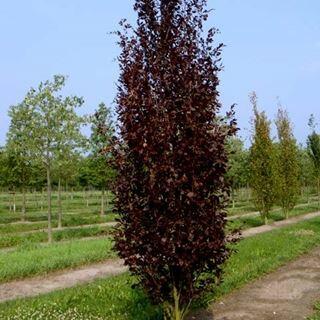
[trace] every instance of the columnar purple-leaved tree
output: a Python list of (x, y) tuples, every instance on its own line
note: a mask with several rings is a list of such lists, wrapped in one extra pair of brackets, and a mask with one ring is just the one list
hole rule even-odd
[(138, 15), (137, 27), (133, 28), (123, 20), (124, 31), (119, 33), (122, 52), (119, 58), (121, 72), (117, 98), (118, 118), (120, 125), (120, 137), (114, 153), (117, 172), (115, 211), (120, 214), (120, 223), (116, 232), (116, 248), (131, 272), (137, 276), (141, 285), (154, 302), (163, 304), (166, 316), (171, 319), (183, 319), (191, 302), (215, 283), (221, 272), (221, 267), (229, 255), (228, 242), (225, 231), (227, 202), (229, 195), (229, 187), (225, 179), (228, 163), (228, 158), (225, 146), (227, 138), (235, 134), (236, 128), (232, 109), (225, 118), (218, 114), (221, 108), (217, 87), (219, 83), (218, 74), (221, 68), (220, 57), (222, 45), (215, 46), (214, 39), (217, 29), (211, 29), (203, 39), (203, 23), (208, 17), (205, 0), (135, 0), (135, 10)]

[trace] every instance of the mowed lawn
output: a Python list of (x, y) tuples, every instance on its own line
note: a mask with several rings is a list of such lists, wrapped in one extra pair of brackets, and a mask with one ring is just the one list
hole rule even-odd
[[(60, 319), (69, 320), (75, 319), (79, 320), (86, 319), (130, 320), (161, 319), (161, 312), (158, 308), (151, 305), (141, 291), (131, 288), (136, 280), (126, 273), (122, 275), (94, 282), (94, 283), (60, 291), (34, 298), (5, 303), (0, 305), (0, 319), (15, 320), (37, 320), (41, 319), (52, 320)], [(313, 248), (320, 245), (320, 217), (307, 221), (242, 240), (235, 246), (236, 251), (224, 267), (225, 273), (224, 282), (215, 291), (194, 304), (195, 308), (203, 307), (209, 302), (220, 297), (269, 272), (307, 252)]]

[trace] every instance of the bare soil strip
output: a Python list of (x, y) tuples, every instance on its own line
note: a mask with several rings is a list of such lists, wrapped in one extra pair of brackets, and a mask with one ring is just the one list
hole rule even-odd
[(287, 264), (276, 271), (263, 277), (259, 280), (253, 282), (223, 298), (222, 300), (216, 303), (209, 309), (191, 317), (190, 319), (203, 320), (300, 320), (305, 319), (313, 313), (313, 305), (320, 297), (320, 247), (308, 254), (304, 255), (296, 260)]
[(36, 277), (28, 279), (20, 280), (2, 284), (0, 286), (0, 302), (21, 298), (30, 297), (51, 292), (57, 290), (72, 287), (82, 283), (86, 283), (97, 279), (116, 275), (125, 272), (126, 269), (123, 265), (122, 261), (118, 259), (119, 260), (108, 260), (104, 262), (95, 264), (88, 266), (84, 266), (81, 268), (73, 270), (65, 270), (53, 274)]
[(264, 225), (257, 227), (251, 228), (243, 231), (242, 234), (243, 237), (247, 237), (254, 236), (254, 235), (266, 232), (283, 227), (297, 223), (303, 221), (312, 219), (320, 216), (320, 212), (315, 212), (307, 214), (298, 216), (290, 218), (290, 219), (278, 221), (268, 225)]
[[(111, 276), (124, 272), (126, 269), (123, 265), (122, 260), (109, 260), (102, 263), (94, 264), (71, 270), (62, 270), (57, 273), (49, 274), (40, 277), (28, 278), (27, 279), (0, 284), (0, 302), (39, 295), (50, 292), (55, 290), (62, 289), (89, 282), (95, 279)], [(276, 222), (271, 225), (261, 226), (243, 231), (243, 237), (248, 237), (276, 229), (302, 221), (311, 219), (320, 216), (320, 211), (302, 216), (298, 216), (284, 221)], [(310, 281), (305, 279), (310, 272), (306, 265), (305, 270), (300, 270), (300, 277), (297, 282), (293, 282), (295, 287), (299, 282), (301, 287), (305, 286), (309, 287)], [(260, 319), (276, 319), (289, 320), (292, 318), (263, 318), (256, 317), (252, 318), (234, 318), (235, 319)], [(314, 257), (314, 252), (310, 258), (316, 258), (317, 265), (320, 267), (320, 248), (316, 257)], [(277, 287), (278, 292), (285, 289), (285, 284), (284, 280), (281, 286)], [(315, 270), (319, 275), (319, 280), (315, 278), (315, 282), (319, 281), (319, 290), (320, 288), (320, 269)], [(233, 320), (233, 318), (224, 318), (223, 317), (216, 320)], [(258, 301), (250, 298), (247, 303), (252, 303), (252, 301)], [(320, 292), (318, 289), (318, 298), (320, 298)], [(200, 319), (213, 319), (211, 318), (197, 318)], [(310, 305), (316, 299), (313, 299), (310, 303)], [(292, 285), (290, 291), (294, 290)], [(274, 288), (270, 292), (271, 296)], [(285, 278), (287, 273), (283, 274)], [(261, 303), (253, 303), (256, 305)], [(304, 319), (300, 317), (299, 319)]]
[[(251, 217), (258, 216), (260, 213), (257, 211), (253, 212), (249, 212), (244, 214), (241, 214), (231, 215), (227, 217), (228, 220), (232, 220), (240, 218)], [(315, 204), (318, 204), (318, 202), (306, 202), (308, 203), (304, 203), (296, 205), (295, 208), (304, 207)], [(271, 212), (277, 212), (282, 210), (281, 208), (278, 208), (271, 210)]]

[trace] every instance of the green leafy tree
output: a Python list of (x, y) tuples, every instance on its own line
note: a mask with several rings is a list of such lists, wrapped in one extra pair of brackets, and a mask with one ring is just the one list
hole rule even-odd
[(10, 211), (16, 212), (16, 192), (20, 182), (19, 169), (19, 165), (17, 157), (17, 154), (13, 152), (8, 152), (7, 148), (2, 149), (2, 170), (3, 184), (7, 189), (12, 196), (9, 206), (10, 207)]
[(101, 103), (91, 119), (91, 156), (90, 161), (92, 177), (91, 182), (96, 187), (101, 189), (101, 207), (100, 212), (101, 216), (105, 215), (105, 193), (107, 188), (110, 189), (110, 182), (114, 179), (115, 173), (114, 171), (108, 163), (108, 161), (111, 156), (110, 152), (106, 152), (110, 146), (111, 140), (114, 135), (115, 131), (113, 123), (111, 110), (103, 103)]
[(299, 178), (299, 156), (297, 143), (293, 135), (292, 128), (287, 112), (281, 108), (279, 108), (276, 120), (277, 131), (279, 143), (277, 144), (276, 155), (276, 182), (277, 200), (282, 208), (286, 218), (289, 216), (289, 212), (293, 209), (297, 202), (300, 189)]
[[(229, 169), (227, 175), (228, 178), (232, 187), (232, 195), (239, 188), (247, 187), (249, 180), (249, 176), (250, 172), (249, 167), (249, 151), (244, 148), (244, 142), (240, 138), (236, 137), (231, 137), (228, 141), (227, 148), (229, 156)], [(233, 198), (233, 206), (234, 204), (234, 196)]]
[(274, 153), (274, 148), (272, 140), (270, 136), (270, 122), (267, 118), (265, 112), (258, 112), (257, 97), (255, 92), (253, 92), (250, 99), (253, 106), (254, 116), (253, 140), (250, 152), (250, 167), (251, 171), (250, 178), (253, 195), (255, 204), (260, 213), (266, 225), (268, 223), (269, 213), (275, 201), (275, 176)]
[(52, 216), (51, 201), (51, 182), (54, 163), (64, 151), (74, 147), (78, 139), (80, 122), (79, 117), (76, 113), (76, 108), (80, 107), (83, 103), (83, 99), (75, 96), (69, 96), (64, 98), (59, 94), (60, 90), (64, 87), (66, 78), (60, 75), (55, 75), (53, 81), (41, 82), (37, 89), (31, 89), (22, 103), (27, 107), (32, 119), (28, 124), (30, 143), (30, 148), (34, 157), (41, 161), (46, 171), (48, 211), (48, 241), (52, 242), (52, 225), (51, 220)]
[(313, 168), (314, 178), (316, 182), (317, 187), (318, 201), (318, 206), (320, 209), (320, 135), (314, 130), (316, 130), (316, 126), (315, 121), (313, 115), (310, 117), (309, 124), (310, 128), (312, 129), (312, 133), (308, 136), (307, 142), (308, 152), (310, 158), (313, 164)]
[(302, 187), (301, 189), (302, 193), (302, 195), (306, 194), (307, 195), (309, 200), (310, 192), (310, 187), (313, 187), (314, 183), (314, 180), (313, 163), (309, 155), (308, 149), (301, 145), (300, 144), (298, 148), (299, 160), (299, 182)]
[(9, 110), (9, 116), (11, 120), (9, 130), (7, 136), (7, 152), (9, 156), (8, 162), (10, 174), (13, 178), (14, 184), (16, 188), (21, 188), (22, 194), (22, 214), (21, 218), (23, 222), (26, 218), (26, 193), (32, 174), (32, 156), (30, 152), (30, 144), (28, 123), (32, 122), (32, 116), (27, 107), (22, 104), (19, 104), (15, 106), (11, 106)]
[(5, 160), (6, 156), (5, 149), (4, 147), (0, 147), (0, 187), (3, 188), (7, 187), (6, 181), (5, 170), (5, 165), (6, 161)]

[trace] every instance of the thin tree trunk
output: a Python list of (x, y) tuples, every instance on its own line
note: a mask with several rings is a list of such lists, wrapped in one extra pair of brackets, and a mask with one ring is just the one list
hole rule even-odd
[(24, 221), (26, 220), (26, 191), (24, 185), (22, 188), (22, 197), (23, 195), (22, 204), (22, 213), (21, 220)]
[(16, 193), (14, 189), (13, 194), (13, 211), (15, 214), (16, 210)]
[(318, 177), (317, 185), (318, 199), (318, 211), (320, 208), (320, 177)]
[(52, 241), (52, 233), (51, 208), (51, 181), (50, 168), (50, 164), (47, 164), (47, 192), (48, 210), (48, 242), (51, 243)]
[(12, 212), (12, 199), (11, 195), (10, 190), (8, 190), (9, 198), (8, 196), (9, 206), (9, 211)]
[(101, 208), (100, 215), (103, 216), (105, 215), (105, 189), (103, 186), (101, 196)]
[(44, 196), (43, 195), (44, 191), (43, 193), (43, 189), (42, 187), (41, 194), (41, 212), (43, 212), (43, 198)]
[(85, 191), (86, 203), (87, 209), (89, 206), (89, 202), (88, 191), (86, 187)]
[(106, 212), (108, 212), (109, 208), (109, 192), (107, 189), (106, 194)]
[(264, 216), (264, 222), (266, 226), (268, 223), (268, 217), (266, 213)]
[(35, 188), (34, 191), (34, 199), (37, 210), (39, 206), (37, 194), (37, 190)]
[(62, 207), (61, 190), (61, 180), (59, 177), (58, 186), (58, 228), (61, 229), (62, 227)]

